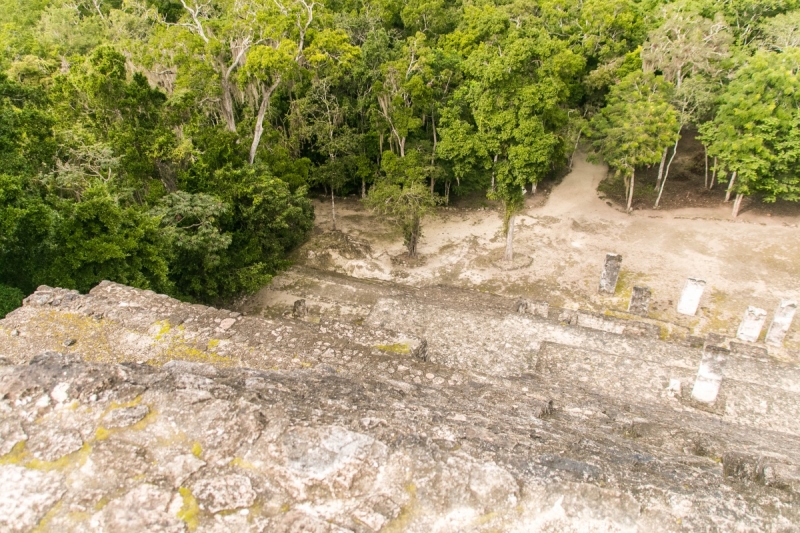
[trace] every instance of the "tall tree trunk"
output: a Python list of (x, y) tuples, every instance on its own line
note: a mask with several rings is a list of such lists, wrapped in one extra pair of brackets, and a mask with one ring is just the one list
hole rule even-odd
[(732, 217), (736, 218), (740, 209), (740, 206), (743, 199), (744, 195), (740, 193), (738, 193), (734, 202), (733, 207), (732, 213)]
[(431, 156), (431, 163), (432, 171), (430, 187), (430, 192), (433, 196), (435, 185), (435, 178), (433, 174), (433, 169), (435, 162), (435, 153), (437, 145), (437, 134), (436, 129), (435, 118), (432, 110), (431, 118), (433, 138), (433, 146)]
[(398, 141), (400, 153), (401, 158), (405, 156), (405, 143), (406, 139), (404, 136), (403, 138), (399, 138)]
[(531, 185), (531, 192), (532, 196), (536, 194), (537, 188), (537, 183), (535, 182), (534, 181)]
[(254, 135), (249, 154), (249, 161), (250, 165), (253, 165), (259, 144), (264, 131), (263, 125), (265, 116), (270, 104), (271, 95), (277, 87), (280, 82), (280, 77), (270, 87), (262, 86), (262, 100), (259, 107), (254, 133)]
[(449, 179), (445, 181), (445, 205), (449, 205), (449, 201), (450, 187), (451, 183)]
[(709, 176), (708, 171), (709, 166), (708, 165), (708, 155), (707, 148), (704, 144), (704, 161), (705, 165), (704, 180), (704, 186), (707, 190), (708, 188), (708, 180)]
[(664, 167), (665, 165), (669, 147), (666, 147), (663, 152), (659, 168), (656, 185), (656, 189), (660, 189), (661, 183), (663, 176)]
[(234, 110), (233, 97), (232, 93), (233, 87), (228, 79), (223, 78), (222, 83), (222, 92), (221, 111), (228, 130), (235, 133), (237, 131)]
[(412, 223), (410, 232), (408, 237), (407, 250), (408, 248), (409, 257), (417, 257), (417, 252), (418, 242), (420, 230), (420, 221), (418, 217), (414, 217)]
[(366, 186), (364, 177), (362, 175), (361, 186), (361, 197), (362, 199), (366, 198)]
[(333, 229), (335, 232), (336, 228), (336, 223), (335, 202), (335, 196), (334, 189), (335, 188), (331, 187), (331, 191), (332, 213), (332, 221)]
[(574, 158), (574, 155), (577, 150), (582, 133), (582, 129), (580, 129), (574, 147), (574, 149), (569, 159), (568, 167), (571, 171), (573, 167)]
[(712, 173), (711, 180), (708, 189), (712, 190), (715, 184), (715, 180), (717, 175), (717, 158), (715, 155), (713, 165), (714, 167)]
[(510, 262), (508, 263), (513, 263), (513, 244), (514, 226), (516, 215), (514, 214), (509, 217), (507, 224), (507, 235), (505, 252), (504, 256), (504, 260)]
[(726, 202), (730, 201), (730, 197), (733, 190), (733, 189), (737, 175), (737, 171), (734, 171), (730, 180), (728, 187), (726, 191), (725, 202)]
[(627, 212), (632, 212), (632, 201), (634, 192), (635, 178), (635, 171), (631, 173), (630, 178), (629, 194), (627, 204)]
[[(660, 186), (659, 191), (656, 202), (654, 207), (658, 208), (665, 184), (668, 177), (670, 168), (676, 154), (677, 150), (678, 144), (680, 137), (678, 137), (673, 148), (673, 153), (670, 158), (665, 170)], [(680, 136), (680, 130), (679, 133)], [(662, 161), (663, 164), (663, 158)]]
[(491, 191), (494, 192), (495, 190), (495, 168), (498, 158), (498, 154), (495, 154), (493, 160), (493, 164), (491, 182)]

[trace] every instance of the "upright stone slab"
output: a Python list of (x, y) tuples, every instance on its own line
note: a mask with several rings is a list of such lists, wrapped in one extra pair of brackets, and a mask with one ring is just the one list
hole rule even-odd
[(629, 313), (642, 316), (646, 316), (648, 312), (651, 295), (651, 291), (648, 287), (640, 286), (634, 286), (628, 309)]
[(780, 347), (783, 343), (785, 337), (790, 327), (797, 308), (797, 303), (794, 301), (782, 299), (778, 307), (775, 312), (772, 322), (767, 332), (765, 342), (770, 345)]
[(707, 281), (696, 278), (688, 278), (684, 288), (679, 302), (677, 308), (678, 313), (691, 316), (695, 315)]
[(746, 310), (737, 332), (737, 338), (744, 341), (751, 342), (756, 342), (759, 336), (766, 319), (766, 311), (749, 305)]
[(715, 403), (721, 385), (725, 363), (729, 352), (725, 348), (707, 345), (704, 350), (697, 376), (692, 392), (692, 398), (696, 401), (711, 404)]
[(604, 266), (599, 285), (599, 292), (603, 292), (614, 295), (621, 266), (622, 256), (618, 254), (607, 253), (604, 264)]

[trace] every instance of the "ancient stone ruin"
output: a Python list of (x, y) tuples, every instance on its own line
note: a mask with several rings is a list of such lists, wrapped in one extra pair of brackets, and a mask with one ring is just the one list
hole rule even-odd
[(245, 314), (183, 303), (159, 294), (105, 282), (86, 295), (42, 286), (0, 325), (0, 531), (160, 531), (359, 532), (382, 531), (797, 531), (800, 520), (800, 367), (772, 357), (766, 346), (713, 335), (666, 342), (658, 325), (644, 319), (629, 320), (449, 287), (411, 288), (296, 267), (275, 279), (262, 308), (244, 307)]

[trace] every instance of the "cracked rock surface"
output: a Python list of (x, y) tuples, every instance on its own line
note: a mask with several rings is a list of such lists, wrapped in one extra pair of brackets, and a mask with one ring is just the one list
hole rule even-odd
[[(723, 411), (695, 408), (662, 381), (692, 379), (694, 370), (680, 358), (701, 354), (663, 344), (516, 317), (512, 325), (520, 331), (548, 330), (555, 340), (595, 340), (598, 344), (571, 347), (544, 339), (521, 373), (485, 374), (448, 362), (447, 336), (425, 343), (438, 307), (418, 302), (374, 306), (375, 317), (395, 327), (409, 325), (401, 333), (359, 323), (254, 318), (179, 302), (119, 285), (104, 284), (87, 296), (44, 287), (0, 323), (0, 531), (105, 532), (273, 532), (652, 531), (800, 531), (800, 443), (797, 435), (792, 370), (745, 358), (728, 363), (732, 373)], [(787, 404), (756, 412), (768, 384)], [(515, 347), (506, 352), (482, 351), (480, 357), (512, 357)], [(468, 346), (468, 339), (453, 339), (453, 346)], [(506, 319), (498, 309), (495, 330)], [(780, 372), (785, 382), (766, 383)], [(472, 305), (476, 336), (482, 334)]]
[[(754, 530), (794, 531), (800, 522), (797, 494), (791, 487), (776, 487), (748, 480), (748, 454), (731, 455), (729, 476), (710, 451), (688, 455), (675, 449), (680, 438), (692, 438), (708, 447), (719, 446), (712, 435), (668, 433), (633, 405), (626, 413), (608, 402), (604, 416), (555, 412), (538, 416), (514, 406), (514, 392), (470, 382), (444, 390), (313, 370), (269, 371), (218, 368), (185, 362), (158, 369), (148, 365), (87, 363), (49, 352), (24, 365), (0, 366), (0, 391), (5, 449), (12, 448), (0, 461), (0, 530), (5, 531), (101, 531), (648, 531), (728, 530), (741, 526)], [(65, 389), (75, 392), (73, 400), (43, 402)], [(39, 457), (42, 441), (58, 451)], [(78, 393), (89, 383), (92, 396)]]

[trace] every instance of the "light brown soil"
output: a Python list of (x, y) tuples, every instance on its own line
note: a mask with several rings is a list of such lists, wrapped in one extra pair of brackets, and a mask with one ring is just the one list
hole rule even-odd
[[(514, 245), (517, 258), (532, 258), (531, 265), (511, 270), (497, 267), (505, 243), (499, 209), (488, 201), (485, 207), (439, 209), (436, 217), (425, 219), (419, 259), (408, 261), (399, 230), (366, 211), (356, 197), (337, 201), (337, 227), (342, 233), (330, 234), (330, 203), (316, 203), (318, 233), (294, 255), (297, 262), (361, 277), (390, 280), (417, 286), (440, 284), (460, 286), (509, 295), (546, 300), (555, 305), (614, 313), (625, 312), (633, 285), (648, 285), (652, 291), (651, 317), (684, 326), (697, 334), (713, 331), (734, 336), (744, 309), (750, 304), (766, 309), (770, 316), (781, 298), (800, 299), (800, 251), (797, 215), (765, 214), (757, 209), (745, 210), (735, 221), (730, 216), (730, 204), (656, 211), (635, 211), (630, 216), (607, 199), (598, 197), (597, 186), (608, 173), (605, 166), (588, 163), (583, 154), (576, 156), (574, 170), (549, 193), (537, 193), (517, 220)], [(676, 314), (674, 310), (687, 277), (707, 279), (707, 287), (696, 318)], [(623, 255), (622, 271), (615, 296), (598, 295), (597, 288), (604, 257), (608, 251)], [(799, 318), (787, 337), (787, 347), (800, 348)]]

